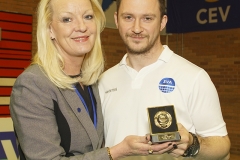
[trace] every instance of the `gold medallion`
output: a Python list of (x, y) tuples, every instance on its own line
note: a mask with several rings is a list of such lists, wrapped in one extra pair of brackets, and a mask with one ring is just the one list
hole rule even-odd
[(166, 105), (168, 106), (164, 106), (148, 107), (147, 109), (148, 113), (148, 117), (150, 130), (151, 141), (153, 144), (158, 143), (160, 143), (172, 141), (180, 141), (181, 139), (181, 137), (178, 131), (177, 121), (175, 113), (175, 110), (173, 105)]
[(172, 118), (171, 114), (167, 113), (169, 112), (164, 111), (160, 111), (156, 113), (154, 117), (154, 121), (156, 126), (160, 128), (165, 129), (169, 127), (172, 123)]

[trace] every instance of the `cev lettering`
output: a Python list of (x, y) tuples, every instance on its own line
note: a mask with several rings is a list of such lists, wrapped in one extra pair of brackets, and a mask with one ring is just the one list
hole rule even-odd
[[(224, 23), (227, 19), (231, 6), (230, 5), (226, 7), (225, 13), (222, 8), (222, 7), (209, 8), (208, 10), (204, 8), (199, 10), (197, 13), (196, 18), (199, 24), (206, 24), (207, 22), (212, 23), (217, 23), (218, 21), (218, 19), (217, 19), (219, 12), (221, 17), (221, 18)], [(208, 11), (208, 20), (206, 19), (200, 19), (200, 15), (202, 14), (206, 14)]]

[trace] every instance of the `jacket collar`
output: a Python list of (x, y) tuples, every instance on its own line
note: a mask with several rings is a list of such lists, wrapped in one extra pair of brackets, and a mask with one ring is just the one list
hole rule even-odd
[[(98, 144), (101, 137), (103, 126), (103, 118), (100, 104), (101, 105), (99, 96), (97, 88), (94, 84), (92, 87), (94, 96), (95, 96), (96, 101), (97, 105), (96, 104), (97, 120), (97, 128), (95, 128), (94, 124), (93, 124), (91, 119), (80, 99), (76, 93), (75, 90), (65, 89), (59, 89), (62, 94), (71, 108), (74, 114), (75, 114), (79, 121), (85, 129), (92, 143), (93, 147), (93, 149), (96, 149), (99, 145), (103, 145), (102, 144)], [(78, 107), (79, 109), (80, 107), (80, 113), (79, 111)]]

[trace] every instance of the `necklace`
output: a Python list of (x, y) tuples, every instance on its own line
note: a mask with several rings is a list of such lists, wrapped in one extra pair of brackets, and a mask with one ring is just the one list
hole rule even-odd
[(75, 75), (68, 75), (69, 77), (74, 78), (82, 77), (82, 73), (80, 72), (79, 74)]
[(81, 77), (82, 79), (82, 71), (80, 69), (80, 73), (76, 75), (69, 75), (65, 73), (63, 69), (62, 68), (62, 72), (66, 75), (72, 78), (76, 78)]
[(82, 71), (80, 69), (80, 73), (76, 75), (69, 75), (65, 73), (64, 68), (61, 67), (61, 71), (67, 76), (71, 77), (72, 78), (76, 78), (81, 77), (82, 79)]

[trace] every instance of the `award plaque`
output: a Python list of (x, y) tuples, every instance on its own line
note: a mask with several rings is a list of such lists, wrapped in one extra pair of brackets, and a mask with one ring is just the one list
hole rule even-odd
[(161, 143), (171, 141), (178, 141), (181, 139), (180, 135), (178, 131), (177, 122), (175, 114), (174, 106), (172, 105), (168, 105), (170, 106), (165, 106), (151, 107), (147, 108), (148, 112), (149, 125), (150, 127), (151, 135), (150, 133), (152, 143)]

